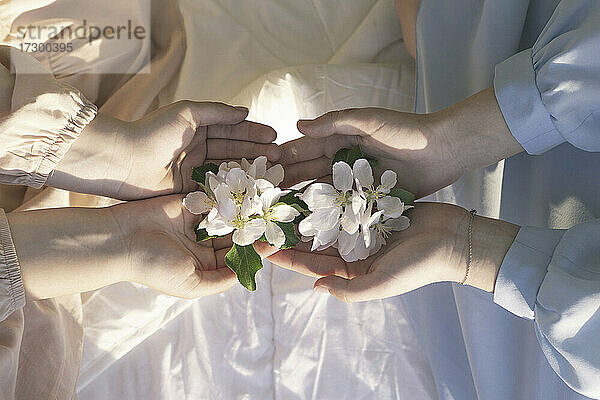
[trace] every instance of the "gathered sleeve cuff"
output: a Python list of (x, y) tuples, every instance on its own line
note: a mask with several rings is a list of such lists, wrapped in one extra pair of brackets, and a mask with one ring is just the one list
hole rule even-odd
[(514, 314), (522, 318), (533, 319), (535, 303), (539, 289), (545, 276), (556, 247), (565, 231), (527, 227), (522, 227), (519, 231), (502, 264), (497, 277), (494, 293), (494, 301), (499, 305)]
[(14, 83), (10, 112), (0, 118), (0, 179), (0, 183), (25, 185), (37, 188), (43, 186), (54, 169), (86, 126), (94, 119), (97, 113), (97, 107), (86, 99), (77, 89), (59, 82), (31, 56), (16, 49), (4, 46), (0, 50), (0, 61), (4, 66), (4, 72), (13, 75)]
[(600, 91), (598, 87), (600, 66), (600, 0), (564, 0), (559, 3), (550, 19), (531, 49), (525, 50), (509, 58), (496, 66), (494, 81), (495, 94), (503, 116), (514, 137), (529, 154), (541, 154), (564, 142), (586, 151), (600, 152)]
[(598, 338), (600, 331), (600, 219), (577, 225), (567, 231), (535, 228), (522, 228), (508, 252), (500, 269), (495, 287), (494, 302), (517, 316), (534, 320), (534, 326), (539, 345), (549, 364), (560, 378), (575, 391), (591, 398), (600, 398), (600, 342)]
[(12, 312), (21, 308), (25, 305), (25, 297), (23, 284), (18, 260), (7, 219), (4, 210), (0, 208), (0, 322), (5, 320)]
[(495, 70), (494, 87), (496, 98), (506, 122), (511, 132), (527, 153), (532, 154), (541, 154), (566, 141), (556, 128), (549, 113), (543, 103), (535, 80), (536, 76), (532, 65), (532, 50), (528, 49), (517, 54), (497, 65)]

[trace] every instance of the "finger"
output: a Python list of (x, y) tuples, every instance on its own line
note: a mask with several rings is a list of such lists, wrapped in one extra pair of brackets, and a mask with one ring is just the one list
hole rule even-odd
[(357, 302), (373, 300), (388, 297), (386, 282), (384, 275), (375, 271), (349, 279), (338, 276), (328, 276), (320, 279), (315, 282), (315, 291), (322, 292), (326, 290), (331, 294), (340, 300), (347, 303), (352, 302)]
[(362, 107), (362, 109), (349, 109), (329, 112), (313, 120), (299, 120), (297, 124), (298, 130), (305, 135), (315, 138), (321, 138), (330, 136), (336, 134), (344, 135), (361, 136), (368, 135), (365, 131), (360, 128), (363, 121), (368, 120), (369, 113), (373, 111)]
[(272, 246), (268, 243), (266, 242), (258, 241), (253, 244), (254, 250), (264, 259), (270, 256), (279, 251), (280, 250), (276, 247)]
[(224, 267), (213, 270), (200, 270), (198, 268), (195, 272), (195, 282), (193, 282), (193, 288), (190, 293), (194, 297), (199, 297), (206, 296), (223, 292), (231, 288), (236, 283), (237, 279), (235, 273), (227, 267)]
[(207, 159), (240, 159), (242, 158), (253, 159), (263, 155), (271, 161), (276, 161), (280, 159), (282, 152), (278, 145), (274, 144), (267, 144), (233, 140), (225, 139), (207, 139)]
[(229, 139), (261, 143), (271, 143), (276, 139), (277, 135), (276, 131), (270, 126), (248, 121), (244, 121), (235, 125), (213, 125), (208, 128), (207, 136), (209, 139), (214, 138)]
[(331, 160), (325, 157), (323, 157), (316, 159), (292, 164), (285, 166), (285, 178), (283, 183), (283, 187), (289, 187), (301, 182), (313, 179), (318, 179), (331, 174), (332, 169)]
[(339, 149), (346, 147), (350, 147), (356, 144), (355, 138), (347, 136), (334, 135), (326, 140), (306, 137), (304, 137), (285, 143), (281, 147), (283, 153), (282, 160), (286, 165), (326, 157), (331, 159)]
[(236, 107), (222, 103), (212, 102), (198, 102), (186, 100), (175, 103), (170, 107), (174, 107), (177, 111), (178, 115), (186, 120), (196, 128), (203, 126), (222, 124), (231, 125), (237, 124), (245, 120), (248, 114), (248, 109), (244, 107)]
[(339, 256), (326, 255), (315, 252), (310, 253), (292, 249), (278, 251), (267, 258), (271, 262), (281, 267), (312, 277), (319, 277), (333, 275), (348, 277), (347, 271), (346, 264)]
[[(225, 250), (225, 252), (229, 251), (229, 250), (233, 245), (232, 239), (232, 235), (229, 235), (224, 237), (220, 237), (212, 239), (213, 248), (217, 251), (218, 250)], [(225, 264), (221, 264), (219, 265), (223, 265)]]

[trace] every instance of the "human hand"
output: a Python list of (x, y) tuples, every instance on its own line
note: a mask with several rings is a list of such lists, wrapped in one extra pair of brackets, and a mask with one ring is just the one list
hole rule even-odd
[(189, 299), (221, 292), (230, 289), (237, 281), (234, 272), (226, 266), (224, 258), (232, 245), (230, 238), (220, 238), (197, 243), (196, 239), (195, 227), (202, 217), (191, 213), (182, 205), (183, 195), (170, 195), (146, 200), (124, 203), (108, 209), (120, 227), (121, 235), (127, 240), (127, 264), (121, 268), (121, 279), (136, 282), (173, 296)]
[[(348, 263), (339, 257), (336, 249), (328, 249), (322, 252), (310, 252), (310, 247), (305, 244), (294, 249), (278, 251), (262, 242), (254, 244), (259, 254), (275, 264), (318, 279), (315, 283), (315, 291), (326, 291), (345, 302), (354, 302), (385, 298), (405, 293), (431, 283), (445, 281), (461, 282), (466, 274), (468, 254), (468, 228), (470, 216), (466, 210), (454, 205), (439, 203), (419, 203), (408, 214), (411, 220), (411, 226), (389, 238), (388, 243), (381, 252), (361, 261)], [(489, 291), (493, 291), (497, 271), (518, 230), (517, 226), (501, 221), (476, 216), (473, 225), (473, 256), (467, 284)]]
[(194, 227), (201, 217), (189, 213), (182, 205), (183, 195), (173, 195), (126, 203), (104, 208), (75, 208), (45, 209), (11, 213), (7, 215), (20, 267), (24, 286), (28, 297), (36, 300), (89, 291), (122, 281), (135, 281), (167, 294), (184, 298), (193, 298), (220, 292), (229, 289), (236, 281), (235, 274), (225, 265), (224, 258), (232, 243), (226, 239), (196, 243)]
[(419, 198), (432, 193), (454, 182), (466, 171), (490, 164), (523, 150), (519, 143), (513, 138), (505, 123), (494, 96), (490, 88), (456, 105), (438, 113), (420, 115), (375, 108), (350, 109), (330, 112), (314, 120), (302, 120), (298, 122), (298, 129), (307, 136), (282, 145), (286, 174), (286, 186), (316, 177), (324, 177), (331, 172), (331, 160), (339, 148), (350, 147), (358, 144), (367, 155), (375, 157), (378, 161), (375, 173), (379, 174), (390, 168), (397, 173), (399, 185), (415, 194)]
[(225, 160), (257, 157), (265, 154), (271, 162), (278, 160), (281, 154), (279, 147), (271, 142), (277, 137), (273, 128), (245, 120), (249, 110), (242, 107), (235, 107), (219, 103), (181, 101), (159, 109), (136, 122), (126, 122), (100, 115), (85, 128), (48, 180), (49, 185), (68, 190), (128, 200), (141, 199), (175, 193), (185, 193), (193, 190), (198, 186), (191, 179), (192, 168), (209, 161), (218, 163)]

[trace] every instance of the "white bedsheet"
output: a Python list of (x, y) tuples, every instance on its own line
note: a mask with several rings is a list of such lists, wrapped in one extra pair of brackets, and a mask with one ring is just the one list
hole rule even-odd
[[(431, 374), (398, 299), (348, 305), (311, 291), (313, 280), (268, 264), (258, 273), (258, 291), (249, 293), (239, 286), (224, 294), (192, 301), (177, 300), (134, 284), (122, 283), (96, 292), (84, 305), (84, 354), (78, 386), (81, 400), (129, 398), (149, 399), (435, 399)], [(188, 49), (178, 84), (164, 102), (180, 99), (217, 100), (250, 106), (252, 119), (272, 125), (278, 130), (280, 143), (300, 136), (294, 125), (298, 117), (312, 117), (332, 109), (363, 106), (378, 106), (410, 111), (414, 102), (414, 69), (400, 43), (400, 30), (391, 0), (234, 0), (180, 0), (180, 7), (186, 23)]]

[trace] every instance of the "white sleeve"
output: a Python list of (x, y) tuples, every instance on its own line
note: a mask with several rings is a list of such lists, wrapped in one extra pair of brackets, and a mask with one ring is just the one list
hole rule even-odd
[(97, 107), (91, 103), (76, 89), (59, 82), (33, 57), (9, 46), (0, 46), (0, 73), (4, 82), (13, 80), (10, 109), (9, 113), (0, 113), (0, 183), (26, 185), (38, 188), (45, 183), (49, 175), (67, 152), (72, 144), (79, 136), (84, 127), (96, 117)]
[(494, 301), (507, 310), (520, 317), (533, 319), (538, 341), (550, 365), (567, 385), (581, 394), (594, 398), (600, 398), (600, 304), (600, 219), (580, 224), (566, 231), (522, 227), (500, 268), (495, 287)]
[(540, 154), (566, 141), (585, 151), (600, 151), (600, 0), (562, 0), (532, 48), (519, 53), (496, 66), (494, 85), (497, 100), (505, 120), (513, 135), (529, 154)]

